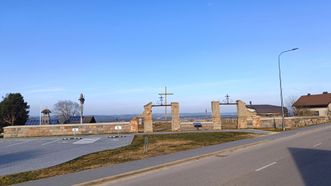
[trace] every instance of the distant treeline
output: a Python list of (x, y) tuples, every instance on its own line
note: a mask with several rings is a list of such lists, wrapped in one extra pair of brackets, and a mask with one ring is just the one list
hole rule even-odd
[[(95, 118), (97, 123), (114, 122), (127, 122), (131, 120), (132, 118), (137, 116), (139, 114), (126, 114), (122, 115), (94, 115)], [(206, 119), (211, 118), (211, 114), (209, 113), (182, 113), (179, 118), (187, 120), (190, 119)], [(157, 113), (153, 114), (153, 119), (156, 120), (163, 120), (164, 118), (164, 114), (160, 113)], [(224, 118), (234, 118), (236, 117), (236, 113), (225, 113), (221, 115)], [(34, 119), (38, 120), (39, 118), (39, 116), (32, 116), (34, 117), (30, 117), (30, 119)], [(171, 118), (171, 114), (169, 112), (168, 117), (168, 119)], [(55, 119), (56, 117), (57, 116), (52, 116), (52, 119)]]

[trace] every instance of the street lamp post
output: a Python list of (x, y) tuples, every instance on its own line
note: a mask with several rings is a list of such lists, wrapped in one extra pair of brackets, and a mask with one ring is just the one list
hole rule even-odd
[(294, 49), (286, 50), (282, 52), (278, 55), (278, 63), (279, 75), (280, 91), (281, 104), (282, 120), (282, 130), (285, 131), (284, 111), (284, 104), (283, 97), (282, 82), (281, 71), (281, 67), (280, 62), (281, 62), (280, 58), (281, 60), (281, 55), (285, 53), (294, 51), (300, 49), (298, 48), (292, 48)]

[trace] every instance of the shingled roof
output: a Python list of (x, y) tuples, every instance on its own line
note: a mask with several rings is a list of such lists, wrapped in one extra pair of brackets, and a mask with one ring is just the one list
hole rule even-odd
[(323, 94), (319, 94), (313, 95), (309, 94), (304, 96), (302, 96), (292, 105), (299, 108), (302, 107), (327, 107), (331, 102), (331, 93), (324, 92)]
[[(266, 114), (270, 113), (270, 114), (274, 113), (273, 114), (277, 113), (281, 114), (282, 112), (281, 108), (280, 106), (270, 105), (265, 104), (263, 105), (248, 105), (245, 107), (252, 109), (254, 109), (257, 113), (258, 114)], [(284, 107), (284, 112), (286, 113), (288, 112), (286, 107)]]

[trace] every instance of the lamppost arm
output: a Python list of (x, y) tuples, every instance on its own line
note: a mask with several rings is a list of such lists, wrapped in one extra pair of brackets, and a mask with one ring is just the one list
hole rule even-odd
[(285, 53), (293, 51), (298, 50), (298, 48), (293, 48), (293, 49), (282, 51), (278, 56), (278, 62), (279, 78), (280, 92), (281, 104), (282, 124), (282, 128), (283, 132), (285, 130), (284, 117), (285, 117), (284, 112), (284, 107), (283, 94), (282, 85), (281, 68), (281, 63), (280, 65), (281, 59), (281, 55)]

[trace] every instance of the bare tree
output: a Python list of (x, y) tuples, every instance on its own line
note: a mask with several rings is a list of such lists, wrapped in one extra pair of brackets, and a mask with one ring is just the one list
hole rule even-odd
[(287, 104), (286, 104), (289, 111), (289, 114), (293, 116), (293, 115), (297, 115), (298, 113), (296, 106), (295, 108), (294, 105), (295, 101), (296, 103), (297, 97), (293, 96), (289, 96), (287, 99)]
[(70, 118), (70, 116), (74, 116), (78, 115), (79, 111), (79, 104), (75, 102), (69, 100), (65, 100), (63, 101), (58, 101), (54, 106), (54, 110), (56, 114), (60, 117), (64, 119), (65, 122), (69, 120)]

